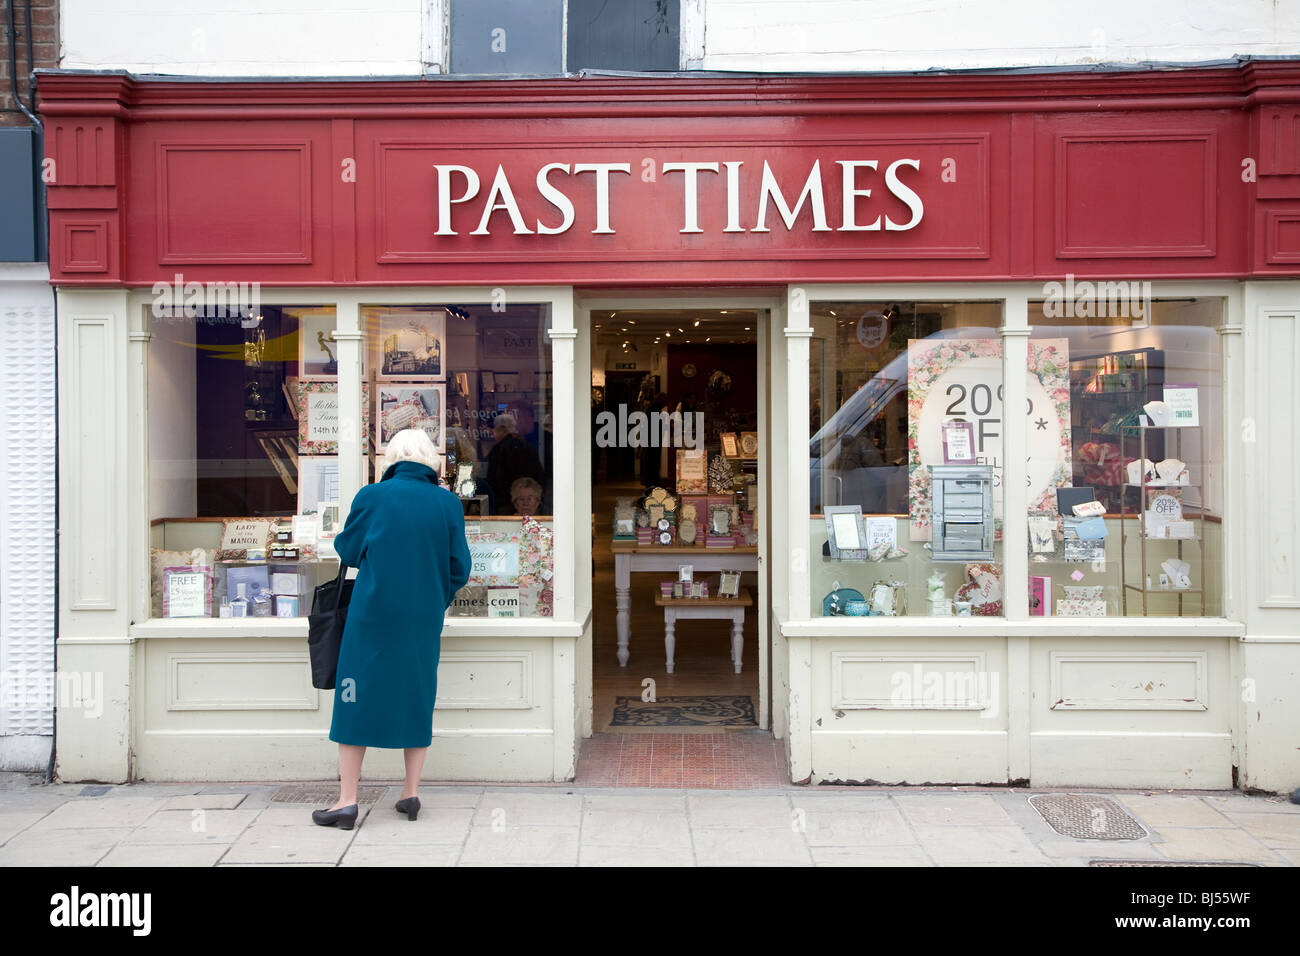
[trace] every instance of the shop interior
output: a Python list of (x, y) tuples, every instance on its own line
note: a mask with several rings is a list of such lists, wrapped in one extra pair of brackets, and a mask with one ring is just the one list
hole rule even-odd
[[(759, 718), (759, 595), (756, 568), (762, 508), (759, 492), (759, 420), (758, 313), (752, 310), (700, 309), (592, 310), (591, 467), (593, 522), (593, 731), (627, 733), (712, 733), (756, 728)], [(620, 666), (620, 627), (626, 630), (627, 665)], [(618, 567), (625, 566), (626, 594), (620, 594)], [(673, 665), (669, 673), (667, 635), (671, 634)]]

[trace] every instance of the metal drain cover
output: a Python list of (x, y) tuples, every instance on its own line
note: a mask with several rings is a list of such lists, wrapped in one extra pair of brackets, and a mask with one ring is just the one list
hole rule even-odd
[(1255, 867), (1260, 864), (1244, 862), (1171, 861), (1104, 860), (1091, 860), (1088, 865), (1092, 867)]
[(1084, 794), (1054, 794), (1038, 794), (1029, 798), (1029, 803), (1055, 831), (1073, 839), (1088, 840), (1138, 840), (1148, 836), (1147, 832), (1138, 821), (1113, 800), (1107, 797)]
[[(331, 806), (338, 796), (338, 784), (333, 784), (286, 785), (274, 791), (270, 798), (271, 803), (318, 805)], [(379, 786), (358, 787), (358, 803), (375, 803), (387, 793), (388, 788)]]

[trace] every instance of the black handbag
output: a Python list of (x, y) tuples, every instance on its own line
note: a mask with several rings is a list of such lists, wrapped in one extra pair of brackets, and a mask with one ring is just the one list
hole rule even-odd
[(314, 591), (311, 611), (308, 617), (308, 644), (313, 686), (318, 689), (331, 689), (335, 687), (337, 666), (346, 619), (346, 615), (355, 580), (346, 578), (347, 566), (341, 563), (339, 573), (335, 579), (317, 586)]

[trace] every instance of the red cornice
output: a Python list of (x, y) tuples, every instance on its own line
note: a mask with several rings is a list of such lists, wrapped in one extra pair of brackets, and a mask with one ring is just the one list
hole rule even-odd
[(560, 117), (703, 115), (875, 114), (899, 112), (1019, 112), (1242, 108), (1262, 103), (1300, 102), (1300, 61), (1247, 61), (1239, 65), (1128, 71), (941, 73), (898, 75), (600, 77), (506, 80), (408, 79), (382, 80), (170, 79), (114, 74), (52, 71), (39, 73), (40, 110), (48, 116), (91, 115), (157, 119), (415, 117), (426, 118), (543, 116)]

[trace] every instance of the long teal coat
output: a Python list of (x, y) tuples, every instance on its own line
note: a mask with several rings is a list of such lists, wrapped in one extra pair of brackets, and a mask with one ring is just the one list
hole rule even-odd
[(431, 744), (441, 633), (445, 613), (457, 591), (467, 583), (471, 565), (461, 503), (450, 491), (438, 485), (435, 471), (416, 462), (402, 461), (390, 466), (379, 483), (363, 487), (355, 496), (344, 528), (333, 544), (344, 564), (358, 569), (340, 650), (330, 740), (343, 744), (389, 748), (423, 748)]

